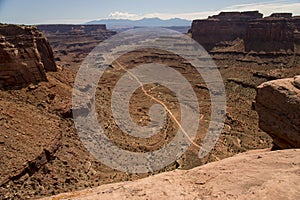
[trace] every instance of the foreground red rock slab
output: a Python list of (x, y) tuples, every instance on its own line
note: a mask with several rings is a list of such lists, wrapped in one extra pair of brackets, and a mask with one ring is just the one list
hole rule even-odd
[(189, 170), (178, 170), (161, 174), (131, 182), (126, 182), (104, 185), (96, 188), (84, 190), (76, 192), (62, 194), (55, 196), (46, 198), (43, 200), (80, 199), (271, 199), (275, 200), (288, 199), (300, 199), (300, 149), (289, 149), (291, 150), (276, 151), (270, 152), (266, 150), (258, 150), (236, 155), (236, 156)]

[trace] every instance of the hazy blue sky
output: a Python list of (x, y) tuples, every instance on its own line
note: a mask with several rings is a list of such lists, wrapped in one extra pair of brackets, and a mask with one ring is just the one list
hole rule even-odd
[(265, 0), (261, 1), (257, 0), (226, 0), (222, 1), (184, 0), (0, 0), (0, 22), (9, 23), (37, 24), (40, 23), (83, 23), (94, 19), (113, 18), (122, 18), (137, 19), (145, 17), (159, 17), (164, 19), (176, 17), (188, 19), (205, 18), (209, 15), (215, 14), (222, 10), (229, 11), (260, 10), (263, 14), (268, 15), (272, 12), (293, 12), (297, 15), (300, 15), (300, 0)]

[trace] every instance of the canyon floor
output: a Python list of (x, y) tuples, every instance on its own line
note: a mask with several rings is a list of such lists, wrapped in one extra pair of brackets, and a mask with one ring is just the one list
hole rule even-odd
[[(0, 150), (1, 154), (0, 169), (1, 173), (0, 188), (1, 199), (26, 199), (43, 197), (117, 182), (135, 180), (163, 172), (180, 169), (170, 173), (187, 174), (186, 170), (208, 163), (224, 159), (249, 150), (271, 148), (272, 140), (267, 134), (258, 128), (258, 115), (253, 109), (253, 103), (256, 93), (256, 87), (265, 81), (294, 76), (300, 73), (300, 61), (299, 56), (283, 53), (273, 54), (243, 53), (235, 50), (241, 46), (241, 41), (237, 40), (222, 46), (216, 47), (210, 54), (218, 67), (224, 81), (227, 98), (227, 109), (225, 127), (213, 151), (203, 159), (198, 158), (198, 148), (192, 145), (181, 158), (158, 172), (143, 174), (130, 174), (111, 169), (93, 157), (85, 148), (78, 136), (73, 122), (71, 109), (72, 90), (77, 70), (85, 57), (97, 43), (94, 39), (84, 38), (81, 42), (77, 37), (67, 42), (48, 36), (53, 49), (56, 62), (59, 67), (58, 72), (47, 72), (48, 81), (26, 87), (19, 90), (12, 90), (0, 91), (1, 108), (0, 113)], [(174, 136), (178, 128), (172, 119), (168, 117), (165, 130), (149, 139), (137, 139), (124, 134), (114, 123), (110, 107), (112, 91), (118, 79), (125, 73), (116, 63), (112, 63), (100, 80), (96, 95), (96, 106), (99, 123), (106, 127), (105, 134), (118, 146), (129, 151), (142, 152), (155, 150), (168, 143)], [(168, 65), (184, 75), (191, 83), (199, 101), (199, 109), (202, 114), (201, 125), (194, 142), (200, 145), (206, 133), (210, 116), (210, 104), (207, 86), (200, 75), (196, 73), (194, 68), (179, 57), (168, 52), (146, 49), (125, 54), (117, 61), (128, 70), (140, 64), (154, 62)], [(139, 125), (147, 125), (149, 121), (149, 107), (155, 102), (145, 96), (139, 88), (134, 94), (131, 100), (130, 109), (133, 118)], [(164, 87), (149, 84), (145, 87), (154, 96), (165, 102), (178, 117), (178, 103), (171, 91)], [(231, 166), (240, 161), (234, 158)], [(104, 190), (110, 186), (103, 186)], [(153, 179), (160, 178), (156, 175)]]

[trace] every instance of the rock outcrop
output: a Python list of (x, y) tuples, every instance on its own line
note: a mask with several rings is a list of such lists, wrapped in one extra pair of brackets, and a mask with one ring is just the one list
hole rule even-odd
[(6, 89), (11, 88), (18, 88), (26, 86), (31, 83), (36, 83), (47, 80), (46, 71), (55, 71), (57, 70), (52, 50), (47, 40), (43, 35), (36, 27), (32, 26), (26, 26), (10, 25), (0, 24), (0, 89), (2, 88)]
[(62, 194), (53, 197), (45, 198), (45, 200), (76, 199), (135, 199), (194, 199), (272, 199), (276, 200), (287, 199), (300, 199), (299, 189), (300, 185), (300, 178), (299, 174), (300, 166), (300, 150), (293, 150), (288, 150), (271, 152), (267, 152), (262, 150), (249, 152), (237, 155), (236, 156), (189, 170), (178, 170), (161, 174), (131, 182), (127, 182), (105, 185), (92, 189)]
[(295, 78), (281, 79), (272, 81), (264, 83), (258, 87), (258, 90), (256, 98), (256, 110), (259, 115), (259, 127), (266, 132), (272, 137), (275, 147), (278, 147), (282, 149), (289, 148), (300, 148), (300, 76), (293, 77)]
[(247, 52), (251, 51), (269, 53), (287, 53), (295, 51), (296, 53), (296, 42), (298, 37), (298, 33), (300, 29), (300, 17), (292, 17), (292, 13), (275, 13), (268, 17), (262, 18), (262, 14), (256, 11), (250, 12), (223, 12), (218, 15), (210, 17), (205, 20), (194, 20), (191, 27), (192, 38), (204, 46), (205, 49), (210, 50), (221, 42), (229, 41), (233, 41), (239, 38), (243, 40), (244, 48), (239, 48), (238, 51)]

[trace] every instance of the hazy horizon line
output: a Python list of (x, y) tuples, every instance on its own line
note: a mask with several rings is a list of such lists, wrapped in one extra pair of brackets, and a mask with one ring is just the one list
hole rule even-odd
[[(90, 22), (90, 21), (118, 19), (139, 20), (145, 18), (158, 18), (162, 20), (168, 20), (176, 18), (190, 21), (198, 19), (206, 19), (210, 16), (218, 14), (221, 12), (233, 12), (254, 11), (258, 11), (265, 16), (269, 16), (273, 13), (284, 12), (293, 13), (294, 16), (300, 15), (300, 3), (285, 3), (281, 1), (276, 2), (267, 2), (247, 4), (242, 4), (234, 5), (218, 10), (205, 11), (197, 12), (173, 13), (152, 13), (140, 14), (117, 11), (111, 12), (107, 17), (88, 19), (70, 19), (66, 18), (62, 19), (52, 19), (46, 20), (39, 22), (29, 23), (14, 23), (16, 24), (30, 24), (34, 25), (39, 24), (84, 24)], [(10, 23), (15, 24), (12, 22), (3, 22), (6, 23)]]

